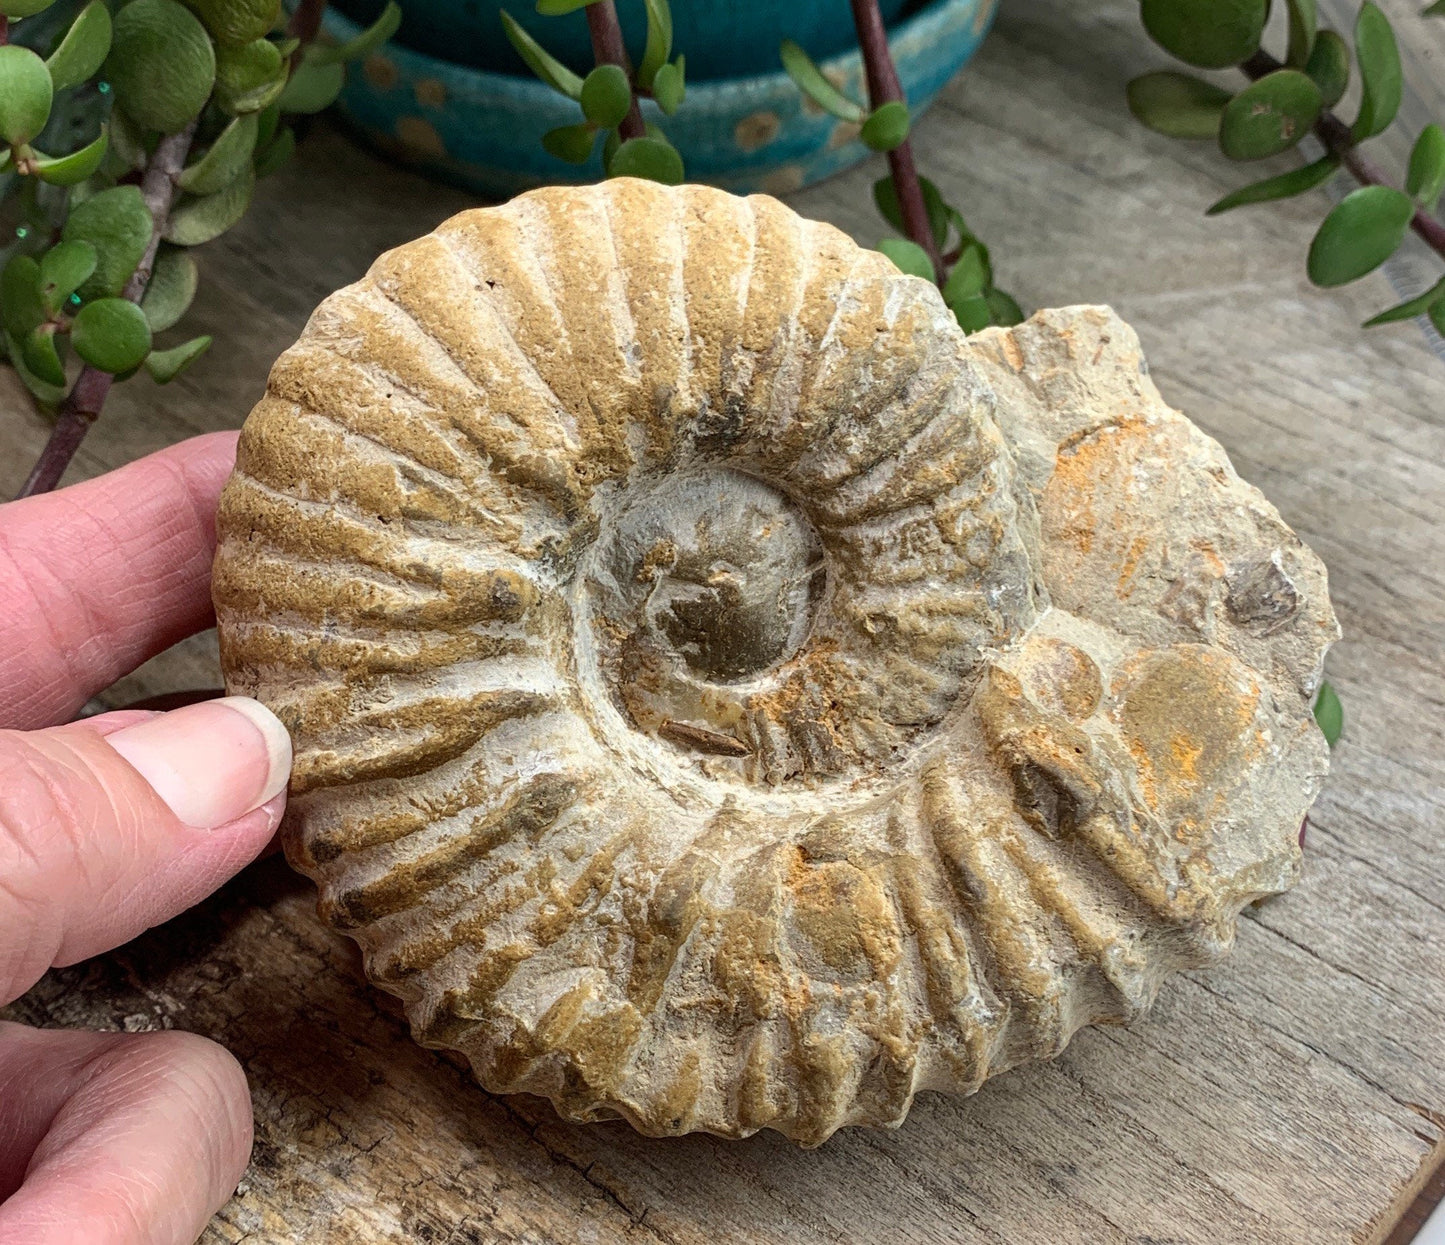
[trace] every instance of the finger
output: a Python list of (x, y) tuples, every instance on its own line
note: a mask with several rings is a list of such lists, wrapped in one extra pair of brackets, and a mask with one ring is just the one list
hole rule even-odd
[(229, 1198), (244, 1171), (252, 1142), (252, 1116), (245, 1076), (235, 1059), (220, 1046), (189, 1033), (101, 1034), (40, 1030), (0, 1021), (0, 1199), (0, 1240), (9, 1245), (188, 1245), (199, 1236), (212, 1214)]
[[(95, 716), (87, 720), (87, 724), (102, 734), (107, 735), (127, 725), (159, 716), (158, 711), (142, 709), (126, 709)], [(282, 850), (278, 813), (277, 817), (278, 825), (271, 838), (262, 850), (259, 856), (264, 857)], [(187, 697), (180, 705), (195, 703), (191, 693), (178, 693), (177, 697)], [(167, 701), (169, 697), (155, 697), (154, 701)], [(206, 699), (218, 698), (206, 693)]]
[(103, 736), (111, 734), (125, 727), (160, 716), (157, 711), (128, 708), (96, 715), (85, 720), (90, 728)]
[(0, 653), (0, 726), (31, 728), (69, 720), (89, 697), (172, 643), (207, 626), (211, 619), (210, 568), (215, 546), (215, 514), (219, 494), (234, 462), (236, 434), (227, 431), (186, 441), (88, 482), (0, 507), (0, 610), (4, 616), (7, 641)]
[(108, 733), (110, 715), (36, 732), (0, 732), (0, 1004), (27, 990), (49, 966), (75, 962), (127, 940), (197, 902), (265, 849), (280, 819), (291, 758), (289, 738), (279, 720), (256, 701), (237, 697), (200, 703), (162, 715), (126, 715), (126, 724)]

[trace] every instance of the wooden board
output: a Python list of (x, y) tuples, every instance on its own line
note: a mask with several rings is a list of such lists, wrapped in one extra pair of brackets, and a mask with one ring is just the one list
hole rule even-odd
[[(225, 1042), (247, 1066), (254, 1092), (258, 1139), (250, 1173), (208, 1233), (208, 1242), (754, 1242), (1343, 1242), (1381, 1240), (1440, 1155), (1445, 1094), (1445, 368), (1418, 323), (1365, 334), (1358, 323), (1395, 299), (1382, 275), (1327, 296), (1307, 286), (1302, 257), (1325, 203), (1319, 196), (1209, 221), (1201, 209), (1257, 172), (1230, 167), (1207, 145), (1177, 144), (1141, 131), (1121, 102), (1126, 80), (1167, 60), (1143, 39), (1133, 1), (1014, 0), (979, 58), (916, 129), (921, 162), (993, 247), (1002, 282), (1028, 306), (1110, 300), (1140, 331), (1161, 391), (1214, 435), (1326, 561), (1345, 634), (1328, 667), (1347, 708), (1346, 738), (1313, 821), (1303, 881), (1295, 891), (1246, 917), (1229, 964), (1170, 982), (1150, 1019), (1130, 1030), (1086, 1030), (1057, 1062), (1008, 1074), (965, 1102), (925, 1094), (897, 1133), (850, 1132), (809, 1153), (767, 1134), (745, 1142), (643, 1140), (621, 1125), (572, 1127), (537, 1100), (489, 1098), (446, 1060), (413, 1046), (393, 1009), (363, 984), (350, 946), (316, 924), (309, 887), (272, 858), (195, 911), (108, 956), (49, 976), (10, 1011), (35, 1024), (189, 1028)], [(142, 379), (123, 387), (81, 452), (73, 476), (95, 473), (191, 433), (238, 425), (261, 390), (267, 368), (323, 294), (358, 275), (378, 251), (422, 232), (469, 200), (392, 169), (320, 126), (238, 229), (202, 251), (203, 291), (190, 322), (219, 342), (196, 372), (163, 390)], [(7, 371), (0, 374), (0, 494), (14, 491), (45, 433)], [(868, 201), (878, 162), (792, 200), (870, 243), (881, 233)], [(160, 658), (107, 694), (109, 700), (217, 681), (213, 642), (204, 636)], [(1417, 19), (1418, 0), (1390, 2), (1421, 92), (1445, 116), (1439, 72), (1445, 25)]]

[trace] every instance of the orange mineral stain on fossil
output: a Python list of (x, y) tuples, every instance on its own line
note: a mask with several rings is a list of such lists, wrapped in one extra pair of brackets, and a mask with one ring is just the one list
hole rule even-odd
[(1150, 547), (1147, 537), (1140, 535), (1131, 540), (1121, 565), (1115, 591), (1122, 598), (1126, 598), (1130, 591), (1130, 582), (1136, 573), (1141, 559)]

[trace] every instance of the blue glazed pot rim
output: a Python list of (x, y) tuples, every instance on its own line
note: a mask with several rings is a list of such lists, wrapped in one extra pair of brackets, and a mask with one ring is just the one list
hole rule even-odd
[[(597, 145), (584, 165), (569, 164), (545, 152), (541, 141), (545, 131), (580, 121), (576, 104), (533, 77), (459, 65), (401, 45), (388, 45), (352, 68), (339, 101), (339, 114), (360, 138), (390, 158), (498, 201), (541, 184), (593, 182), (605, 177)], [(736, 193), (784, 194), (833, 175), (869, 157), (856, 124), (839, 121), (805, 98), (780, 65), (776, 72), (689, 83), (686, 102), (674, 116), (664, 117), (651, 100), (643, 100), (643, 117), (660, 123), (683, 156), (688, 178)], [(999, 0), (937, 0), (891, 28), (890, 43), (913, 117), (920, 117), (941, 89), (970, 58), (989, 28)], [(862, 59), (856, 47), (820, 62), (828, 77), (847, 94), (866, 99)], [(328, 33), (344, 39), (357, 29), (347, 18), (327, 13)]]
[[(437, 77), (454, 81), (465, 80), (480, 90), (502, 91), (508, 94), (534, 92), (538, 98), (556, 96), (556, 92), (529, 73), (501, 73), (445, 60), (394, 42), (385, 45), (384, 54), (411, 77)], [(887, 34), (896, 59), (902, 56), (907, 45), (924, 46), (947, 31), (956, 19), (957, 11), (977, 9), (976, 30), (980, 37), (991, 21), (999, 0), (932, 0), (925, 7), (890, 26)], [(751, 87), (765, 87), (788, 77), (780, 65), (776, 72), (732, 78), (712, 78), (687, 85), (690, 99), (716, 92), (734, 92)], [(328, 6), (323, 18), (325, 32), (343, 42), (355, 37), (363, 27)], [(820, 61), (819, 66), (829, 77), (857, 72), (862, 58), (856, 47)]]

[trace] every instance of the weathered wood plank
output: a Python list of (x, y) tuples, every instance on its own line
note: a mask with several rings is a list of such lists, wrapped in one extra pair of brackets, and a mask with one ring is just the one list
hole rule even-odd
[[(414, 1047), (395, 1013), (364, 985), (349, 945), (317, 926), (308, 887), (271, 860), (199, 909), (110, 956), (50, 976), (13, 1010), (36, 1024), (188, 1027), (225, 1041), (249, 1068), (259, 1137), (251, 1172), (208, 1236), (215, 1242), (510, 1241), (1085, 1242), (1343, 1242), (1369, 1239), (1439, 1147), (1445, 1094), (1445, 576), (1445, 370), (1414, 323), (1365, 335), (1358, 322), (1394, 299), (1382, 276), (1325, 296), (1307, 286), (1302, 257), (1323, 206), (1318, 197), (1206, 220), (1203, 207), (1256, 172), (1229, 166), (1205, 145), (1177, 144), (1141, 131), (1121, 104), (1126, 79), (1167, 60), (1142, 38), (1132, 0), (1087, 5), (1031, 0), (1006, 6), (983, 54), (917, 129), (922, 163), (992, 246), (1002, 281), (1028, 305), (1110, 300), (1139, 330), (1163, 393), (1215, 435), (1327, 562), (1346, 637), (1330, 660), (1349, 715), (1346, 740), (1313, 823), (1302, 885), (1244, 920), (1231, 963), (1168, 985), (1150, 1019), (1131, 1030), (1085, 1031), (1056, 1064), (1016, 1071), (962, 1103), (926, 1094), (897, 1134), (848, 1133), (809, 1153), (767, 1135), (745, 1142), (640, 1139), (623, 1126), (571, 1127), (539, 1101), (491, 1099), (443, 1059)], [(193, 320), (220, 343), (205, 365), (165, 390), (141, 381), (125, 386), (84, 448), (75, 475), (93, 473), (198, 430), (237, 425), (316, 300), (363, 269), (377, 251), (421, 232), (468, 200), (384, 167), (323, 126), (304, 145), (297, 165), (267, 184), (246, 223), (201, 255), (205, 282)], [(794, 197), (799, 210), (835, 221), (866, 243), (878, 237), (866, 168)], [(201, 637), (162, 657), (112, 691), (112, 700), (216, 681), (213, 639)], [(44, 432), (8, 375), (0, 376), (0, 489), (17, 485)], [(1426, 103), (1445, 116), (1445, 84), (1431, 79), (1445, 33), (1417, 19), (1414, 0), (1389, 0)]]

